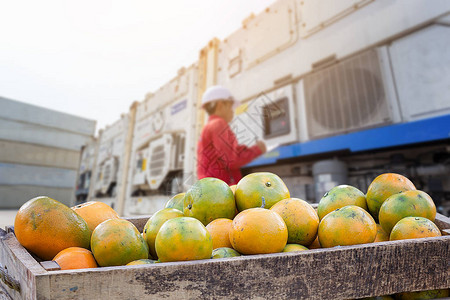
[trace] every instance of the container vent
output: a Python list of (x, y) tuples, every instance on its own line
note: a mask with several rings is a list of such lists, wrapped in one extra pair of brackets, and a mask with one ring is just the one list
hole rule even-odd
[(373, 49), (307, 76), (304, 81), (308, 130), (310, 138), (317, 138), (354, 131), (364, 128), (373, 127), (392, 122), (388, 107), (377, 50)]
[(176, 149), (175, 152), (175, 157), (174, 168), (177, 169), (182, 169), (183, 167), (184, 160), (185, 146), (185, 134), (177, 134), (175, 138)]
[(163, 172), (165, 157), (164, 145), (159, 145), (154, 148), (152, 153), (151, 154), (150, 163), (149, 168), (151, 177), (152, 176), (160, 176)]
[(103, 185), (105, 185), (109, 183), (111, 179), (112, 170), (111, 169), (112, 166), (110, 164), (106, 164), (104, 169), (103, 178)]

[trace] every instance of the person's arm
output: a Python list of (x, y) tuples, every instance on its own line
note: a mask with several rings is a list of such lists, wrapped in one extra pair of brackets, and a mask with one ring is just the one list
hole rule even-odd
[(261, 155), (263, 152), (261, 148), (261, 145), (257, 144), (251, 147), (248, 147), (244, 145), (239, 145), (235, 135), (231, 130), (227, 123), (225, 121), (221, 122), (218, 122), (214, 131), (216, 134), (213, 135), (212, 139), (214, 146), (218, 152), (220, 157), (225, 162), (229, 169), (236, 169), (250, 162), (255, 158)]

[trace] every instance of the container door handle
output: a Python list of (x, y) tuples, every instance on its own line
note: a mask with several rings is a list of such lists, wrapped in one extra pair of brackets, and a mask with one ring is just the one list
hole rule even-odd
[(0, 279), (10, 288), (15, 290), (20, 293), (20, 283), (9, 275), (6, 268), (0, 265)]

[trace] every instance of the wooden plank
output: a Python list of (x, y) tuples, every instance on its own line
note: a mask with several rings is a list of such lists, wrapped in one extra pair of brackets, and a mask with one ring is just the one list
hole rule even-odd
[(40, 276), (50, 277), (51, 299), (85, 298), (93, 299), (156, 298), (194, 299), (199, 298), (230, 299), (347, 299), (390, 294), (407, 291), (450, 288), (450, 271), (448, 267), (450, 237), (440, 237), (388, 242), (287, 253), (248, 256), (229, 259), (221, 259), (122, 267), (89, 269), (74, 271), (56, 271)]
[[(20, 286), (20, 292), (11, 288), (4, 282), (0, 280), (0, 286), (14, 299), (34, 299), (36, 296), (36, 291), (37, 287), (36, 283), (35, 276), (39, 274), (45, 274), (47, 273), (28, 252), (25, 248), (22, 247), (16, 238), (13, 233), (6, 233), (3, 229), (0, 233), (0, 265), (5, 269), (12, 280), (18, 282)], [(49, 286), (42, 283), (39, 287), (43, 294), (48, 293)]]
[(450, 218), (447, 217), (441, 214), (437, 213), (435, 219), (434, 223), (441, 229), (441, 232), (444, 229), (450, 229)]
[(44, 261), (39, 264), (47, 271), (52, 271), (61, 270), (61, 268), (57, 262), (55, 261)]
[(12, 300), (11, 296), (7, 293), (5, 289), (0, 285), (0, 300)]

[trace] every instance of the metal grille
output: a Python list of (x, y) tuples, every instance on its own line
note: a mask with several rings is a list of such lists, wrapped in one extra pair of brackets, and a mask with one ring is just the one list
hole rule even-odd
[(177, 144), (176, 151), (176, 156), (175, 163), (174, 167), (178, 169), (182, 169), (183, 168), (184, 156), (185, 142), (185, 138), (184, 134), (180, 134), (176, 136), (176, 146)]
[(103, 183), (104, 185), (108, 183), (109, 183), (110, 178), (111, 174), (111, 166), (112, 165), (108, 164), (105, 167), (103, 177)]
[(305, 77), (304, 83), (305, 89), (305, 99), (307, 114), (308, 131), (311, 138), (321, 137), (341, 133), (353, 131), (363, 128), (376, 126), (391, 121), (386, 99), (377, 50), (370, 50), (359, 55), (314, 73)]
[(150, 166), (149, 164), (150, 170), (150, 175), (153, 176), (158, 176), (162, 174), (164, 165), (165, 156), (164, 147), (163, 145), (158, 145), (160, 146), (155, 147), (151, 155), (150, 160)]

